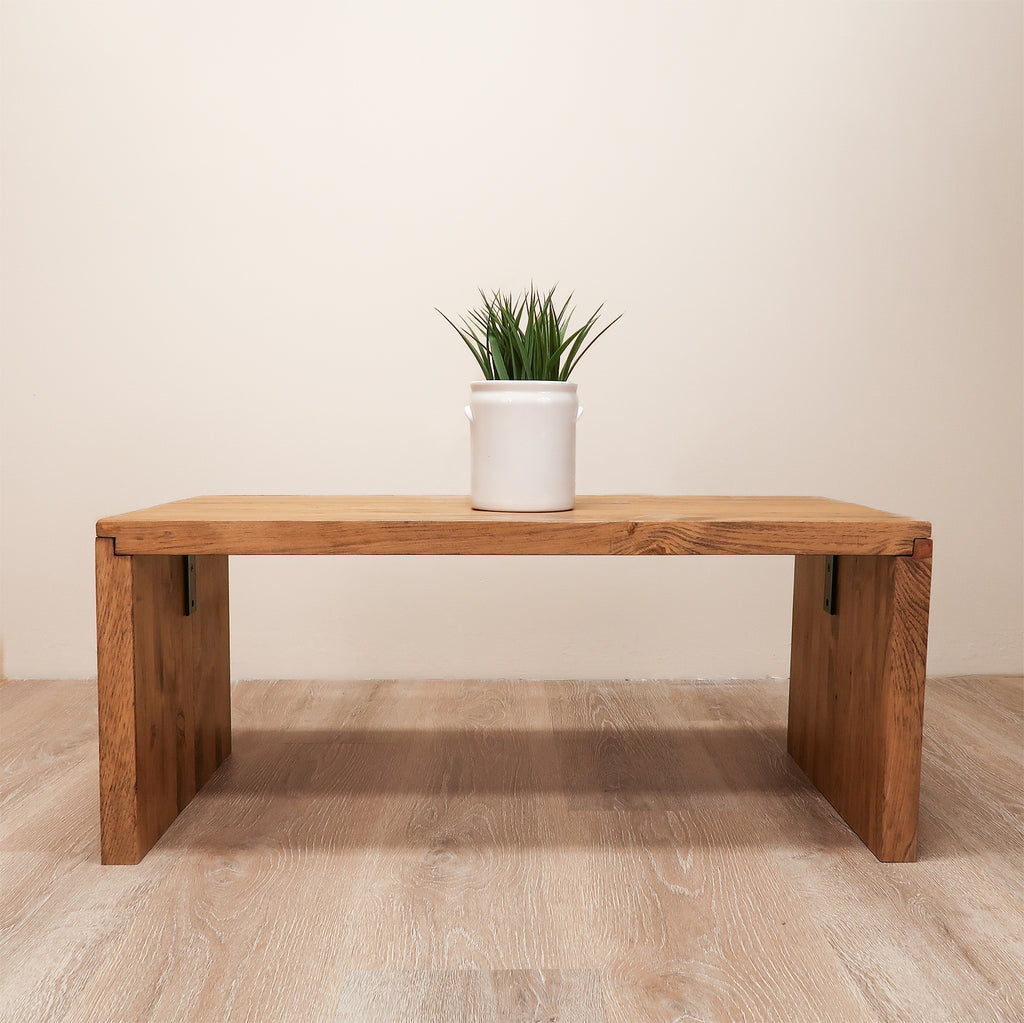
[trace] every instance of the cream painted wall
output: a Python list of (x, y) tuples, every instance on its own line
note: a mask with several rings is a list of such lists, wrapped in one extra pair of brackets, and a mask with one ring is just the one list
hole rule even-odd
[[(474, 301), (475, 289), (559, 282), (625, 316), (581, 365), (580, 492), (820, 493), (933, 519), (936, 544), (930, 672), (1020, 672), (1022, 659), (1022, 31), (1020, 3), (451, 2), (413, 3), (7, 0), (3, 8), (2, 638), (10, 677), (94, 675), (92, 536), (96, 517), (196, 493), (467, 492), (467, 428), (461, 410), (475, 366), (432, 307), (458, 312)], [(237, 559), (232, 568), (233, 673), (259, 677), (518, 676), (661, 677), (786, 675), (791, 568), (786, 559), (466, 559)]]

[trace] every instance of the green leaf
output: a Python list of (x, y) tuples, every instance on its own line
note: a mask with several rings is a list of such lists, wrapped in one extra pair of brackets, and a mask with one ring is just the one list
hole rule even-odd
[(487, 379), (565, 380), (596, 340), (619, 319), (621, 315), (591, 337), (603, 304), (577, 330), (570, 332), (569, 326), (576, 309), (570, 307), (572, 295), (559, 307), (555, 301), (556, 286), (543, 293), (532, 284), (517, 296), (478, 289), (482, 305), (469, 311), (462, 319), (463, 326), (456, 325), (446, 314), (437, 310), (453, 328), (470, 350)]

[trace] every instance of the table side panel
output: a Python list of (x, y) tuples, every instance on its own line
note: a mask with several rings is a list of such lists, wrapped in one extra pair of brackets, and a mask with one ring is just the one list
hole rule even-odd
[(104, 863), (136, 863), (145, 850), (139, 848), (138, 821), (134, 655), (133, 559), (116, 557), (112, 539), (98, 538), (96, 542), (96, 585), (100, 802), (101, 822), (101, 858)]
[(886, 731), (888, 763), (883, 792), (884, 819), (882, 823), (881, 845), (897, 855), (908, 842), (907, 859), (916, 859), (916, 838), (919, 816), (922, 745), (932, 568), (931, 554), (926, 557), (896, 558), (893, 600), (893, 617), (885, 664), (888, 704), (882, 711)]
[(162, 834), (230, 752), (230, 688), (228, 625), (228, 560), (226, 556), (196, 557), (197, 609), (192, 615), (184, 615), (186, 585), (184, 559), (176, 556), (135, 556), (136, 708), (139, 736), (140, 833), (147, 848)]
[(795, 562), (792, 657), (789, 702), (788, 748), (793, 758), (880, 860), (907, 862), (916, 856), (921, 747), (931, 558), (849, 556), (836, 559), (836, 614), (825, 612), (822, 599), (825, 575), (825, 557), (796, 557)]
[(115, 555), (111, 539), (97, 538), (97, 624), (101, 814), (101, 858), (104, 863), (137, 863), (231, 751), (228, 619), (228, 557), (217, 555), (196, 557), (197, 606), (193, 614), (185, 615), (186, 559), (180, 556), (144, 555), (129, 557)]

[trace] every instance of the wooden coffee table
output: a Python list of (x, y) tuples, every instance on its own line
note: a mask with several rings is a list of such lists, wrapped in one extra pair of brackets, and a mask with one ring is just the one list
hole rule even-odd
[(194, 498), (102, 519), (97, 523), (96, 566), (102, 862), (137, 864), (231, 751), (227, 556), (235, 554), (328, 555), (787, 555), (795, 558), (788, 748), (793, 758), (880, 860), (915, 860), (932, 547), (930, 523), (824, 498), (581, 496), (572, 512), (532, 514), (473, 511), (465, 497), (377, 497), (238, 496)]

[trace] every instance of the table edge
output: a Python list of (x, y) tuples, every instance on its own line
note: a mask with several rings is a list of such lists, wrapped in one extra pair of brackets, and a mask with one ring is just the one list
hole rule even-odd
[[(817, 500), (864, 509), (864, 514), (833, 518), (804, 517), (777, 519), (746, 515), (694, 516), (614, 513), (589, 519), (573, 518), (571, 513), (519, 513), (471, 512), (467, 517), (379, 515), (348, 519), (246, 518), (137, 518), (133, 516), (198, 499), (192, 498), (101, 519), (96, 522), (97, 537), (112, 539), (118, 554), (216, 553), (221, 554), (548, 554), (552, 555), (707, 554), (874, 554), (910, 555), (930, 544), (931, 522), (827, 498), (792, 498), (777, 496), (763, 500)], [(667, 500), (684, 495), (580, 495), (583, 502), (594, 496), (641, 501), (652, 498)], [(353, 495), (353, 499), (423, 498), (436, 500), (438, 495)], [(443, 498), (469, 502), (465, 495), (439, 495)], [(726, 500), (730, 497), (714, 498), (694, 495), (696, 500)], [(301, 498), (307, 495), (264, 495)]]

